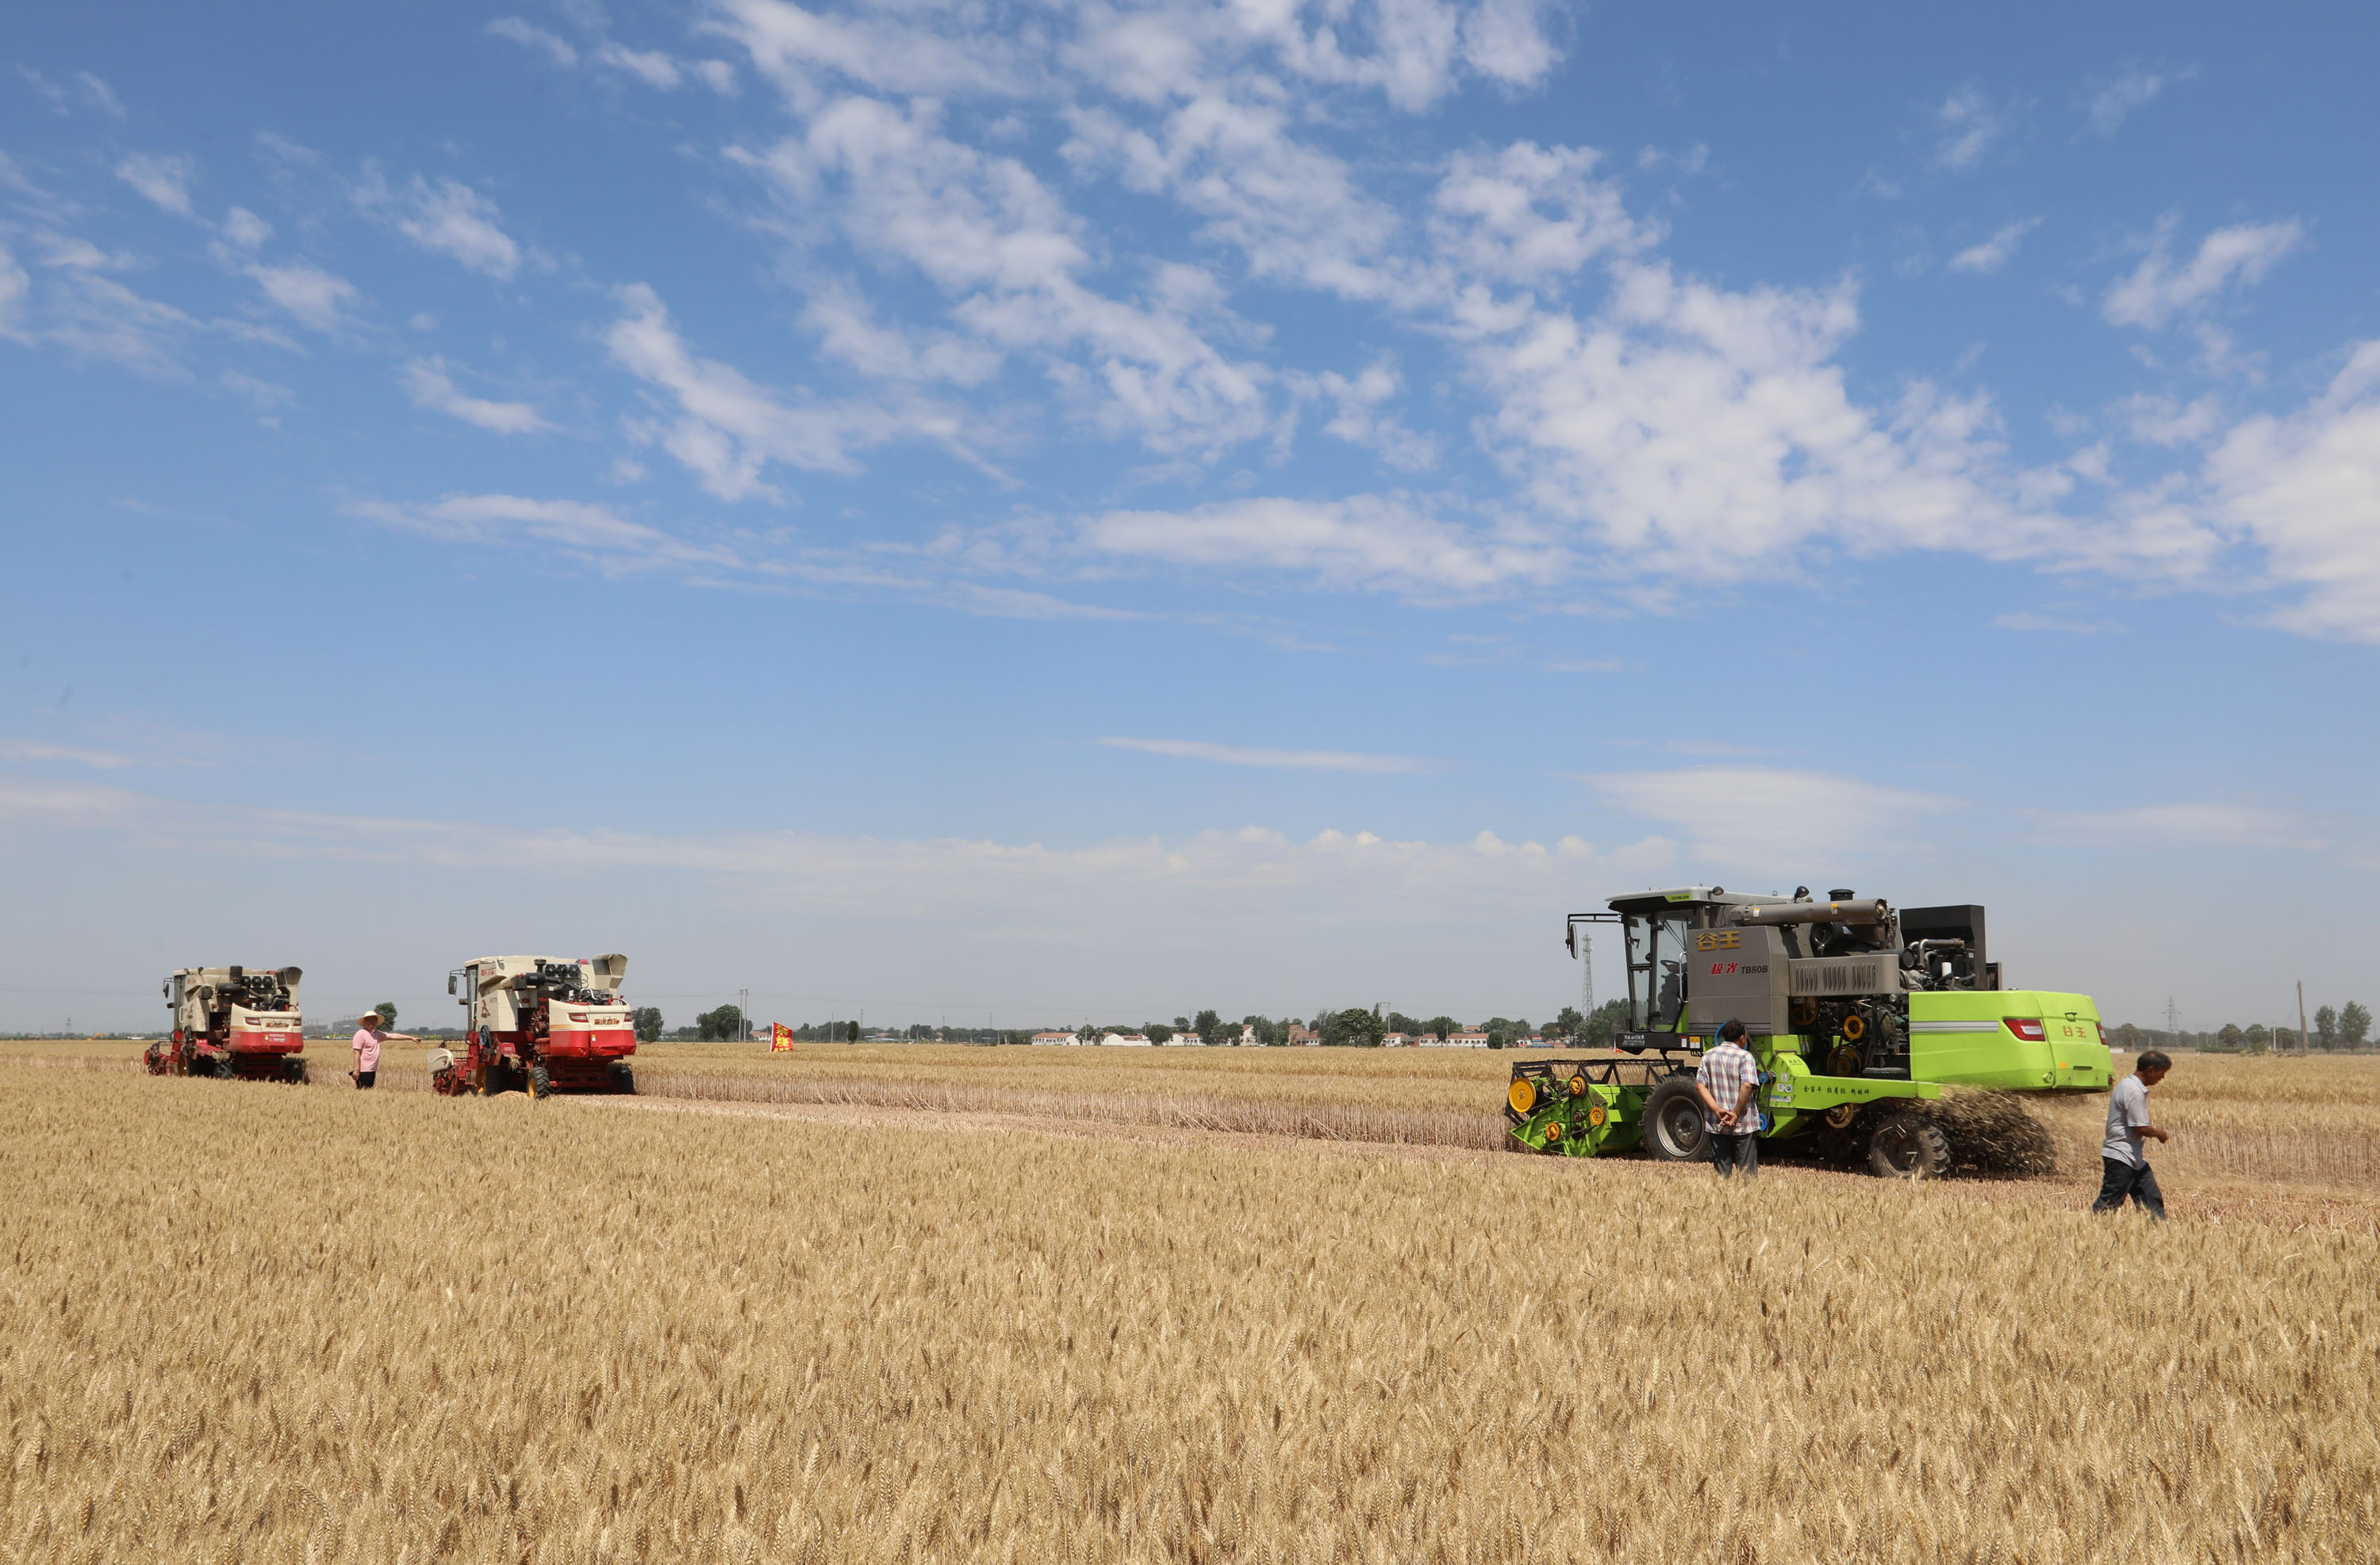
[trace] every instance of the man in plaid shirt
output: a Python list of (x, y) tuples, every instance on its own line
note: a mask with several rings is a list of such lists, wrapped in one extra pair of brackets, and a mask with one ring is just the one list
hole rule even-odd
[(1757, 1140), (1761, 1114), (1754, 1102), (1759, 1074), (1755, 1060), (1742, 1045), (1746, 1030), (1742, 1021), (1730, 1019), (1719, 1030), (1718, 1045), (1704, 1053), (1696, 1072), (1696, 1089), (1704, 1106), (1704, 1125), (1713, 1149), (1713, 1164), (1721, 1178), (1730, 1177), (1740, 1165), (1749, 1178), (1756, 1176), (1758, 1163)]

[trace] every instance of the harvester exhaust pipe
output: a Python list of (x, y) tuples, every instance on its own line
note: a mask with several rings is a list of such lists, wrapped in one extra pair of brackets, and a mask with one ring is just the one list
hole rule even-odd
[(1732, 909), (1735, 921), (1743, 926), (1780, 926), (1829, 923), (1863, 926), (1885, 925), (1889, 919), (1888, 905), (1881, 898), (1845, 901), (1781, 903)]

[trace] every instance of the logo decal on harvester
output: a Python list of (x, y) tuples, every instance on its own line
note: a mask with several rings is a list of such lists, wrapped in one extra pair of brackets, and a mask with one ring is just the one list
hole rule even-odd
[(1696, 950), (1702, 952), (1740, 949), (1742, 942), (1741, 931), (1732, 930), (1698, 932), (1694, 938)]

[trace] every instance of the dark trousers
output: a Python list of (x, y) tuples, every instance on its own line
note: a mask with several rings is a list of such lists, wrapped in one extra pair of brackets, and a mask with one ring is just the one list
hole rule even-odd
[(370, 1089), (375, 1086), (376, 1071), (364, 1071), (354, 1074), (358, 1089)]
[(2136, 1166), (2109, 1158), (2103, 1158), (2104, 1171), (2102, 1187), (2092, 1209), (2095, 1213), (2112, 1212), (2121, 1208), (2127, 1197), (2147, 1211), (2154, 1219), (2164, 1220), (2166, 1215), (2160, 1189), (2152, 1169), (2144, 1163)]
[(1722, 1178), (1729, 1178), (1739, 1166), (1748, 1178), (1756, 1176), (1758, 1166), (1758, 1137), (1754, 1134), (1711, 1134), (1708, 1138), (1712, 1145), (1712, 1159), (1715, 1169)]

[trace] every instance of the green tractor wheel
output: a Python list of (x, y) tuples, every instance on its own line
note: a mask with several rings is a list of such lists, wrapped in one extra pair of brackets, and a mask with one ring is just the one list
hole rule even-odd
[(1671, 1075), (1655, 1086), (1645, 1103), (1643, 1114), (1645, 1149), (1657, 1160), (1695, 1161), (1710, 1155), (1701, 1102), (1692, 1075)]

